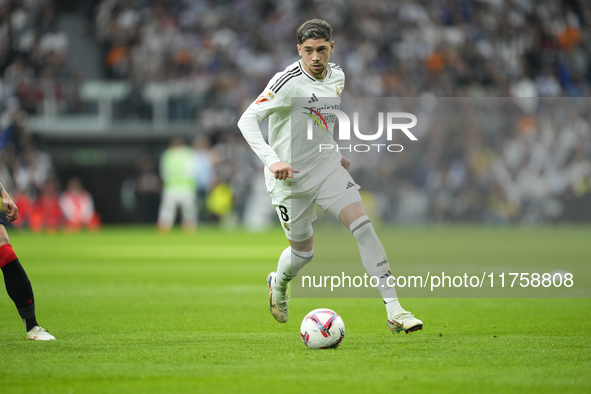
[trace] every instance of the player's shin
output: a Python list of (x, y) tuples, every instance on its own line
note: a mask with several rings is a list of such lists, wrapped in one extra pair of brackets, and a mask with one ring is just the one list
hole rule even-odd
[(287, 247), (282, 253), (279, 260), (277, 269), (276, 284), (277, 290), (286, 291), (289, 283), (299, 272), (304, 266), (312, 260), (313, 256), (313, 249), (306, 252), (294, 250), (292, 247)]
[(357, 241), (362, 262), (368, 274), (379, 279), (378, 288), (386, 305), (388, 316), (392, 316), (400, 313), (405, 312), (398, 301), (396, 291), (394, 287), (390, 287), (392, 283), (388, 283), (388, 278), (392, 276), (385, 251), (367, 215), (365, 215), (353, 221), (349, 227), (350, 230)]
[(27, 331), (36, 326), (35, 307), (33, 292), (31, 284), (24, 269), (20, 263), (10, 244), (7, 244), (0, 247), (0, 266), (3, 273), (6, 289), (9, 296), (14, 302), (19, 314), (23, 320)]

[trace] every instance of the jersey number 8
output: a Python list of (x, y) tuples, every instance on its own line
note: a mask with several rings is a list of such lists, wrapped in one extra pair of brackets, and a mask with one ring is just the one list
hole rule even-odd
[(286, 222), (289, 221), (289, 217), (287, 213), (287, 208), (284, 206), (279, 206), (279, 209), (281, 213), (281, 216), (282, 220)]

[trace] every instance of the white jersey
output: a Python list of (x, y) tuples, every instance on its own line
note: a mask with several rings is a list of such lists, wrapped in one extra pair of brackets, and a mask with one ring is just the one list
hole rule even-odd
[[(326, 76), (323, 80), (315, 79), (302, 68), (301, 61), (297, 61), (272, 78), (263, 92), (246, 110), (238, 123), (240, 130), (251, 147), (265, 165), (265, 175), (268, 185), (275, 182), (274, 176), (268, 168), (272, 164), (282, 162), (292, 165), (294, 169), (301, 172), (294, 174), (294, 179), (285, 181), (289, 185), (297, 180), (307, 182), (315, 178), (316, 183), (333, 172), (340, 166), (341, 154), (334, 149), (319, 151), (319, 144), (336, 144), (332, 138), (335, 116), (323, 116), (321, 123), (314, 120), (313, 140), (309, 140), (307, 131), (309, 116), (298, 116), (292, 119), (292, 112), (297, 114), (322, 112), (323, 109), (338, 109), (345, 79), (344, 74), (339, 66), (329, 63)], [(265, 142), (260, 131), (259, 124), (269, 117), (269, 145)], [(298, 98), (297, 103), (298, 108), (292, 108), (292, 98)], [(324, 104), (322, 98), (330, 98), (331, 105)]]

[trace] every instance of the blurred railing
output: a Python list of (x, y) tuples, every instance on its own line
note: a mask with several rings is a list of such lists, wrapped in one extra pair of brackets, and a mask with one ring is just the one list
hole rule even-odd
[(28, 104), (36, 109), (29, 119), (31, 130), (36, 133), (58, 135), (75, 133), (79, 136), (89, 135), (96, 136), (104, 135), (113, 136), (138, 136), (136, 137), (195, 134), (201, 131), (201, 127), (196, 121), (196, 112), (203, 95), (194, 92), (192, 84), (184, 81), (154, 82), (135, 86), (128, 81), (116, 81), (92, 80), (75, 85), (72, 81), (65, 84), (48, 83), (44, 85), (40, 83), (36, 102)]

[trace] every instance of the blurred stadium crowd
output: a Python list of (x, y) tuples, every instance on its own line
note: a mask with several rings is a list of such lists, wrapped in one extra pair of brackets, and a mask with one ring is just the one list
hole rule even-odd
[[(387, 221), (461, 220), (499, 222), (540, 222), (564, 220), (591, 220), (591, 211), (575, 207), (589, 207), (591, 168), (591, 113), (588, 99), (571, 106), (568, 98), (587, 97), (591, 94), (591, 3), (579, 0), (452, 0), (380, 1), (328, 0), (306, 1), (232, 0), (86, 0), (88, 30), (102, 53), (104, 78), (128, 82), (132, 93), (117, 105), (120, 118), (151, 119), (152, 108), (140, 91), (148, 83), (167, 83), (171, 88), (167, 112), (170, 120), (195, 122), (201, 126), (218, 156), (213, 184), (228, 184), (233, 191), (234, 209), (242, 219), (249, 195), (255, 194), (249, 179), (261, 169), (237, 130), (236, 121), (246, 106), (259, 95), (272, 75), (297, 59), (295, 31), (303, 20), (321, 16), (334, 26), (335, 52), (331, 59), (347, 73), (346, 97), (466, 97), (532, 97), (541, 99), (527, 103), (511, 101), (473, 117), (458, 113), (455, 126), (432, 125), (434, 132), (424, 136), (426, 143), (409, 154), (383, 158), (374, 167), (392, 176), (396, 183), (389, 190), (362, 164), (356, 171), (366, 189), (377, 190), (376, 206)], [(0, 107), (2, 111), (1, 179), (21, 191), (31, 187), (42, 190), (43, 181), (21, 181), (21, 167), (42, 166), (38, 179), (51, 179), (51, 160), (40, 152), (27, 131), (26, 115), (53, 111), (59, 113), (86, 113), (93, 108), (80, 97), (79, 90), (83, 72), (66, 67), (68, 37), (57, 29), (55, 5), (51, 0), (0, 0)]]

